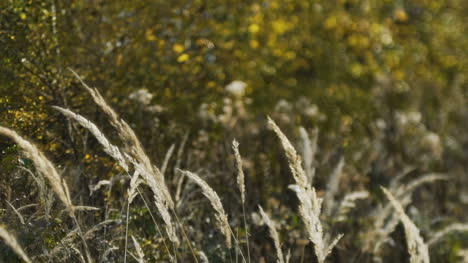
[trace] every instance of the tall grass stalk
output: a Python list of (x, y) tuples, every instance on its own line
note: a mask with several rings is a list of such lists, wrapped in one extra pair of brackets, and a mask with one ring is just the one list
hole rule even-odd
[(246, 233), (246, 237), (247, 254), (248, 262), (250, 263), (251, 261), (250, 255), (249, 234), (249, 229), (247, 224), (245, 208), (245, 176), (243, 170), (242, 158), (239, 152), (239, 144), (235, 139), (232, 143), (232, 147), (234, 152), (238, 174), (237, 177), (237, 182), (241, 196), (241, 200), (244, 226)]
[(272, 119), (268, 117), (268, 122), (270, 126), (279, 138), (285, 152), (289, 165), (291, 171), (296, 184), (290, 187), (290, 189), (294, 190), (300, 202), (299, 211), (308, 233), (310, 241), (312, 242), (317, 259), (320, 263), (324, 262), (327, 256), (343, 235), (339, 235), (328, 244), (326, 244), (324, 236), (323, 227), (319, 217), (321, 211), (322, 199), (318, 198), (314, 187), (309, 184), (309, 180), (302, 166), (302, 159), (288, 139)]

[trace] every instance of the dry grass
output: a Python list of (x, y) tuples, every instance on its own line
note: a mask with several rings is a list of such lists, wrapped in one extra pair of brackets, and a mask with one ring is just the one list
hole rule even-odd
[(264, 211), (260, 205), (259, 207), (259, 211), (261, 215), (263, 220), (267, 226), (269, 230), (270, 235), (273, 240), (277, 255), (277, 262), (279, 263), (283, 263), (285, 262), (281, 247), (279, 236), (274, 223), (270, 218)]
[[(283, 214), (278, 220), (283, 226), (297, 217), (287, 205), (280, 204), (275, 200), (257, 200), (259, 189), (251, 188), (246, 189), (246, 178), (249, 184), (260, 176), (250, 178), (251, 162), (242, 159), (237, 141), (233, 140), (231, 144), (238, 178), (225, 181), (236, 190), (215, 192), (218, 186), (212, 187), (195, 173), (180, 170), (181, 166), (209, 173), (216, 169), (211, 166), (197, 166), (193, 160), (201, 152), (191, 152), (194, 142), (189, 140), (188, 131), (179, 143), (171, 143), (160, 167), (153, 164), (133, 130), (106, 102), (96, 89), (90, 88), (83, 82), (87, 90), (113, 126), (121, 143), (113, 144), (97, 126), (85, 117), (65, 108), (53, 107), (58, 111), (86, 129), (93, 135), (106, 152), (120, 167), (112, 177), (98, 177), (93, 183), (87, 182), (89, 194), (83, 195), (80, 189), (72, 189), (77, 196), (73, 203), (67, 184), (55, 167), (36, 146), (8, 128), (0, 127), (0, 134), (9, 138), (21, 148), (24, 156), (31, 160), (40, 176), (24, 167), (21, 171), (29, 173), (38, 185), (38, 204), (19, 204), (15, 201), (5, 201), (6, 207), (0, 210), (20, 223), (18, 227), (23, 229), (34, 225), (39, 213), (29, 211), (41, 206), (45, 208), (44, 220), (62, 223), (60, 212), (53, 213), (53, 198), (49, 198), (50, 193), (57, 196), (76, 226), (63, 231), (50, 250), (33, 257), (42, 260), (67, 262), (73, 259), (84, 262), (113, 262), (126, 262), (128, 253), (129, 259), (140, 263), (155, 260), (175, 262), (199, 261), (204, 262), (239, 262), (239, 253), (243, 262), (258, 262), (264, 256), (280, 263), (307, 258), (315, 258), (320, 263), (331, 261), (330, 253), (340, 254), (350, 246), (357, 244), (361, 246), (356, 253), (368, 253), (373, 260), (383, 261), (383, 255), (399, 247), (383, 246), (394, 242), (392, 234), (400, 221), (404, 227), (410, 262), (429, 263), (429, 246), (434, 246), (450, 233), (468, 231), (467, 224), (455, 223), (433, 233), (426, 243), (413, 222), (405, 212), (405, 208), (412, 202), (412, 194), (423, 185), (449, 179), (444, 174), (430, 173), (410, 180), (408, 173), (415, 171), (413, 167), (394, 177), (383, 191), (390, 202), (375, 206), (375, 193), (361, 185), (354, 188), (343, 186), (353, 171), (353, 159), (347, 156), (347, 163), (345, 168), (344, 156), (340, 158), (328, 177), (315, 172), (323, 169), (317, 165), (332, 158), (322, 156), (322, 147), (318, 155), (317, 137), (318, 131), (314, 130), (310, 139), (305, 128), (299, 127), (300, 153), (272, 119), (268, 118), (269, 126), (277, 136), (284, 151), (295, 184), (288, 186), (293, 190), (299, 202), (298, 214), (304, 225), (293, 225), (281, 239), (273, 221), (260, 205), (258, 214), (249, 214), (255, 209), (249, 206), (247, 199), (255, 200), (259, 203), (266, 201), (266, 208), (279, 210), (274, 215)], [(199, 186), (213, 209), (208, 212), (191, 210), (189, 206), (196, 201), (196, 193), (186, 184), (187, 178)], [(198, 216), (214, 215), (216, 229), (222, 234), (223, 242), (216, 242), (216, 238), (197, 231), (196, 227), (204, 223)], [(0, 227), (0, 236), (13, 251), (26, 262), (31, 262), (14, 237)], [(141, 219), (143, 212), (148, 212), (156, 229), (152, 236), (139, 232), (144, 226), (139, 226), (135, 218)], [(259, 228), (252, 227), (260, 216), (268, 228), (274, 247), (269, 247), (264, 237), (255, 236)], [(308, 237), (305, 243), (311, 242), (313, 249), (307, 252), (301, 251), (295, 240), (301, 240), (304, 231)], [(74, 202), (84, 204), (83, 197), (95, 197), (104, 196), (95, 207), (84, 205), (73, 205)], [(359, 220), (351, 216), (353, 209), (358, 209), (365, 202), (366, 212)], [(239, 194), (240, 203), (226, 201), (223, 207), (220, 196), (228, 198)], [(226, 211), (239, 211), (242, 205), (242, 218), (234, 216), (228, 217)], [(348, 233), (341, 248), (333, 251), (343, 236), (340, 232)], [(93, 214), (105, 214), (105, 218), (99, 223), (94, 221)], [(89, 231), (81, 232), (80, 222), (87, 220)], [(159, 216), (157, 221), (150, 211), (156, 208)], [(273, 249), (277, 253), (269, 255), (259, 254)], [(159, 229), (158, 220), (162, 220), (165, 233)], [(97, 246), (90, 252), (87, 241)], [(269, 165), (265, 164), (265, 174), (270, 175)], [(169, 189), (175, 190), (174, 200)], [(184, 236), (184, 242), (179, 242), (179, 236)], [(53, 192), (48, 187), (44, 178), (49, 182)], [(225, 155), (220, 155), (220, 161), (224, 161)], [(102, 201), (106, 204), (102, 207), (97, 205)], [(246, 157), (249, 152), (250, 148), (245, 148)], [(109, 205), (113, 197), (114, 206)], [(250, 233), (255, 237), (249, 241)], [(104, 238), (99, 234), (110, 234)], [(237, 236), (231, 229), (237, 229)], [(146, 196), (149, 192), (151, 203)], [(250, 229), (248, 222), (254, 223)], [(363, 229), (353, 229), (356, 225)], [(369, 199), (363, 203), (358, 200)], [(167, 186), (165, 176), (169, 178)]]
[(302, 166), (302, 159), (300, 155), (298, 155), (295, 149), (287, 138), (271, 118), (267, 118), (270, 125), (279, 138), (288, 159), (290, 169), (296, 183), (296, 184), (289, 188), (295, 191), (300, 202), (299, 211), (308, 233), (310, 241), (313, 243), (316, 257), (319, 262), (324, 262), (327, 256), (338, 242), (343, 235), (339, 235), (333, 239), (329, 244), (325, 242), (323, 227), (320, 218), (322, 199), (318, 198), (314, 187), (309, 184), (308, 178)]
[(215, 212), (216, 225), (225, 238), (225, 243), (228, 248), (231, 248), (232, 245), (231, 236), (232, 231), (229, 225), (228, 217), (224, 209), (221, 201), (217, 193), (201, 178), (196, 174), (192, 173), (188, 171), (180, 171), (198, 185), (202, 190), (203, 195), (208, 199)]
[[(162, 174), (157, 167), (152, 165), (148, 157), (144, 152), (140, 142), (133, 131), (123, 120), (119, 120), (116, 113), (106, 103), (97, 90), (93, 90), (86, 86), (91, 93), (96, 102), (111, 118), (112, 123), (123, 133), (118, 135), (126, 142), (128, 148), (133, 149), (125, 155), (121, 153), (120, 149), (109, 142), (109, 141), (96, 125), (82, 116), (74, 113), (72, 111), (58, 107), (54, 107), (66, 116), (75, 120), (85, 128), (89, 130), (103, 147), (106, 153), (116, 160), (125, 171), (129, 174), (129, 163), (133, 165), (136, 174), (141, 175), (147, 185), (151, 188), (155, 200), (155, 204), (165, 224), (167, 235), (174, 244), (178, 244), (179, 242), (172, 220), (169, 209), (173, 209), (173, 202), (166, 185)], [(138, 176), (133, 180), (129, 194), (129, 201), (132, 201), (136, 194), (137, 188), (141, 182), (137, 180)], [(134, 147), (130, 146), (133, 142)]]
[(28, 263), (30, 263), (32, 262), (26, 254), (18, 243), (15, 237), (13, 236), (9, 233), (2, 227), (0, 225), (0, 236), (7, 245), (24, 261)]
[(44, 177), (48, 179), (53, 189), (59, 198), (65, 206), (70, 215), (74, 218), (74, 207), (71, 200), (67, 184), (65, 182), (60, 176), (55, 167), (35, 145), (21, 137), (14, 131), (4, 127), (0, 127), (0, 134), (8, 137), (21, 147), (25, 156), (33, 161), (36, 168)]
[(404, 227), (406, 236), (408, 251), (410, 255), (410, 263), (430, 263), (428, 248), (423, 239), (420, 235), (419, 230), (416, 226), (406, 214), (402, 206), (395, 198), (386, 188), (382, 187), (382, 189), (385, 194), (394, 208), (398, 216)]

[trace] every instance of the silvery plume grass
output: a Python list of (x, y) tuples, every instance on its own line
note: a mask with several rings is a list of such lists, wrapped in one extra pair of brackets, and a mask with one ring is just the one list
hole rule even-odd
[[(109, 142), (109, 141), (96, 125), (84, 117), (69, 110), (58, 107), (53, 107), (66, 116), (75, 120), (82, 126), (90, 131), (104, 148), (105, 152), (115, 159), (124, 170), (129, 174), (129, 164), (133, 164), (134, 169), (138, 172), (152, 191), (155, 201), (156, 206), (164, 222), (169, 239), (175, 244), (179, 244), (175, 229), (173, 225), (171, 216), (169, 212), (169, 208), (173, 208), (173, 202), (166, 185), (162, 174), (157, 167), (152, 165), (148, 157), (144, 152), (143, 147), (133, 131), (125, 121), (121, 120), (118, 116), (102, 97), (97, 90), (90, 88), (76, 75), (91, 94), (96, 103), (100, 106), (110, 119), (111, 123), (117, 128), (120, 137), (130, 150), (126, 153), (122, 153), (120, 149)], [(130, 201), (132, 201), (136, 193), (135, 191), (140, 182), (132, 187), (130, 194)]]
[(259, 211), (261, 215), (263, 220), (267, 226), (269, 230), (270, 235), (273, 240), (274, 244), (277, 254), (277, 262), (280, 263), (285, 263), (284, 257), (282, 251), (278, 233), (275, 227), (274, 223), (268, 215), (264, 211), (260, 205), (259, 207)]
[(243, 170), (243, 165), (241, 156), (239, 152), (239, 143), (235, 140), (233, 140), (232, 144), (232, 148), (234, 152), (238, 174), (237, 175), (237, 182), (238, 186), (241, 196), (242, 209), (244, 225), (246, 232), (246, 236), (245, 234), (246, 239), (247, 251), (247, 256), (250, 263), (250, 251), (249, 240), (248, 235), (249, 237), (248, 227), (246, 218), (245, 205), (245, 176)]
[(0, 236), (7, 245), (20, 257), (23, 261), (28, 263), (32, 263), (32, 262), (26, 254), (18, 243), (15, 237), (9, 233), (2, 227), (0, 225)]
[(343, 235), (340, 235), (334, 239), (330, 243), (326, 244), (324, 236), (323, 227), (319, 217), (321, 211), (322, 199), (318, 198), (315, 189), (308, 182), (308, 178), (302, 166), (302, 161), (300, 156), (287, 138), (271, 118), (268, 117), (269, 124), (279, 138), (285, 152), (289, 165), (291, 171), (296, 184), (290, 187), (291, 189), (295, 191), (300, 202), (299, 211), (308, 233), (310, 241), (313, 243), (315, 254), (319, 262), (324, 262), (327, 256)]
[(356, 201), (368, 198), (369, 196), (369, 192), (365, 191), (357, 191), (345, 195), (345, 196), (340, 203), (337, 209), (336, 218), (337, 221), (344, 221), (347, 219), (347, 215), (351, 209), (353, 209), (356, 205)]
[(140, 245), (134, 236), (131, 236), (135, 249), (137, 253), (137, 258), (135, 255), (135, 259), (136, 259), (138, 263), (143, 263), (145, 262), (144, 258), (144, 254), (142, 249)]
[(336, 209), (336, 205), (335, 196), (337, 192), (338, 194), (340, 180), (343, 174), (343, 170), (344, 164), (345, 162), (343, 157), (341, 157), (338, 163), (332, 172), (327, 183), (327, 188), (326, 186), (327, 191), (324, 198), (325, 211), (324, 211), (327, 216), (331, 216), (333, 212), (334, 209)]
[(381, 187), (383, 192), (390, 201), (403, 225), (405, 232), (407, 243), (408, 251), (410, 255), (410, 263), (430, 263), (428, 248), (423, 239), (420, 235), (419, 230), (412, 221), (406, 214), (402, 206), (392, 194), (392, 193), (385, 188)]
[(97, 89), (90, 88), (81, 78), (78, 74), (71, 70), (73, 74), (77, 77), (92, 97), (94, 101), (109, 118), (109, 120), (113, 126), (117, 129), (118, 135), (124, 144), (124, 151), (142, 165), (148, 175), (155, 177), (157, 183), (163, 196), (162, 200), (165, 204), (163, 205), (169, 206), (172, 210), (174, 207), (174, 203), (168, 189), (163, 175), (157, 167), (152, 165), (150, 159), (146, 154), (141, 143), (132, 128), (122, 119), (118, 115), (107, 103), (98, 91)]
[(302, 143), (301, 153), (303, 157), (304, 163), (304, 168), (310, 184), (313, 184), (313, 179), (315, 175), (315, 156), (317, 151), (318, 129), (314, 129), (312, 139), (310, 139), (309, 135), (304, 127), (300, 127), (299, 130)]
[[(372, 214), (376, 215), (372, 229), (365, 234), (366, 240), (364, 246), (364, 250), (372, 252), (375, 257), (379, 257), (378, 253), (383, 243), (387, 242), (389, 240), (389, 236), (394, 230), (398, 223), (398, 216), (393, 214), (392, 204), (388, 204), (384, 206), (375, 208)], [(407, 171), (393, 178), (390, 184), (389, 190), (399, 202), (404, 209), (411, 202), (413, 193), (419, 186), (441, 180), (446, 180), (449, 178), (443, 174), (433, 173), (423, 175), (405, 184), (400, 182), (403, 177), (407, 175)]]
[(232, 231), (229, 225), (227, 214), (226, 214), (221, 201), (217, 193), (201, 178), (196, 174), (188, 171), (184, 171), (180, 170), (183, 174), (189, 178), (199, 186), (202, 190), (203, 195), (208, 199), (215, 212), (216, 225), (219, 230), (225, 238), (226, 247), (231, 248), (232, 246), (231, 235)]
[(54, 191), (59, 198), (65, 206), (70, 216), (74, 217), (74, 207), (71, 200), (68, 188), (66, 184), (62, 179), (57, 171), (54, 166), (36, 146), (30, 142), (26, 140), (20, 136), (14, 131), (0, 126), (0, 134), (10, 138), (21, 148), (23, 153), (27, 158), (31, 159), (34, 164), (36, 168), (44, 177), (48, 179)]
[(78, 228), (83, 242), (88, 262), (92, 262), (87, 244), (84, 238), (79, 224), (75, 215), (76, 207), (72, 203), (68, 187), (65, 181), (60, 176), (55, 167), (35, 145), (21, 137), (14, 131), (0, 126), (0, 134), (1, 134), (11, 139), (20, 146), (24, 155), (31, 160), (36, 168), (44, 177), (48, 179), (54, 191), (64, 205), (70, 217), (71, 217)]
[(88, 130), (97, 140), (103, 147), (104, 151), (110, 156), (117, 161), (120, 166), (127, 172), (129, 171), (129, 167), (126, 160), (121, 152), (118, 147), (110, 143), (109, 141), (96, 125), (92, 122), (88, 120), (84, 117), (69, 110), (56, 106), (51, 106), (67, 117), (75, 120), (82, 126)]
[(241, 200), (242, 204), (245, 204), (245, 183), (244, 174), (242, 166), (242, 160), (239, 151), (239, 144), (235, 139), (232, 143), (232, 146), (234, 153), (236, 161), (237, 170), (238, 170), (237, 182), (241, 196)]

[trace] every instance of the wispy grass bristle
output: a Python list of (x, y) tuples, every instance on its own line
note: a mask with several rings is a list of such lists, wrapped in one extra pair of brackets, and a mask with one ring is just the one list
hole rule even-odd
[(309, 135), (304, 127), (300, 127), (299, 130), (300, 136), (302, 143), (301, 153), (304, 161), (304, 168), (308, 178), (310, 184), (312, 184), (315, 174), (315, 157), (317, 150), (318, 131), (316, 128), (313, 132), (313, 136), (311, 140)]

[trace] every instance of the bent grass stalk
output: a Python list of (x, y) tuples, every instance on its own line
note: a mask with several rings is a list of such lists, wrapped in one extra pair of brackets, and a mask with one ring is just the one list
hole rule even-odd
[(44, 177), (48, 179), (55, 193), (64, 204), (69, 215), (71, 217), (78, 229), (84, 246), (86, 257), (88, 262), (93, 262), (93, 261), (90, 255), (89, 249), (80, 226), (75, 215), (75, 208), (72, 203), (67, 184), (61, 177), (50, 160), (46, 158), (44, 154), (33, 144), (20, 136), (14, 131), (0, 126), (0, 134), (10, 138), (12, 140), (23, 150), (23, 154), (33, 162), (36, 168)]

